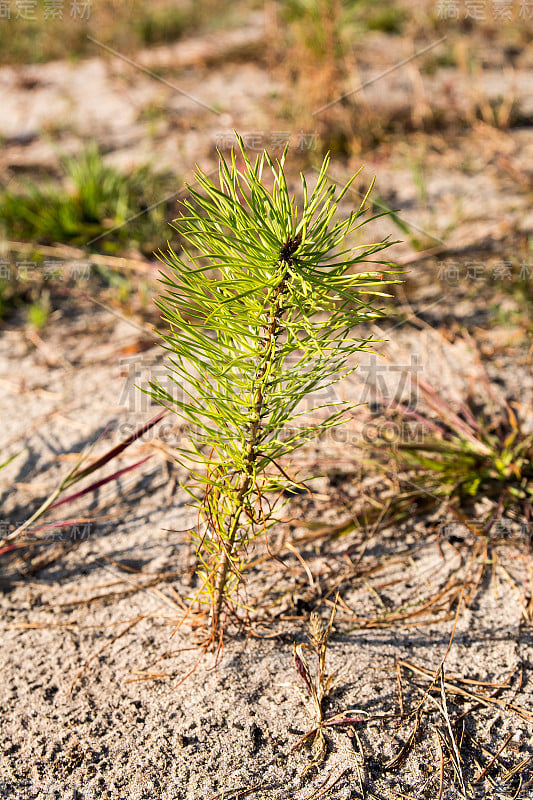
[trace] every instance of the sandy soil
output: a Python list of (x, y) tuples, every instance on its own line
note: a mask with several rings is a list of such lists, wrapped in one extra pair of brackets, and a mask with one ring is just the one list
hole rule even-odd
[[(258, 797), (305, 798), (335, 782), (327, 797), (359, 797), (361, 782), (378, 797), (396, 797), (399, 790), (421, 797), (434, 796), (438, 754), (436, 713), (424, 716), (419, 743), (400, 770), (384, 770), (401, 746), (392, 739), (394, 721), (379, 718), (399, 712), (396, 666), (400, 659), (434, 671), (445, 653), (455, 620), (449, 580), (455, 573), (460, 583), (473, 543), (462, 531), (455, 542), (443, 541), (440, 555), (435, 539), (435, 518), (424, 518), (369, 536), (353, 530), (337, 540), (328, 535), (297, 547), (313, 578), (290, 551), (283, 552), (285, 566), (267, 561), (248, 577), (250, 600), (266, 591), (270, 609), (259, 601), (255, 628), (261, 637), (229, 636), (217, 665), (208, 653), (187, 680), (181, 681), (198, 660), (194, 632), (186, 626), (171, 636), (182, 615), (180, 599), (191, 593), (191, 555), (180, 531), (195, 522), (177, 481), (187, 476), (154, 449), (158, 441), (173, 447), (181, 433), (167, 420), (124, 458), (124, 465), (151, 451), (154, 457), (131, 477), (68, 510), (94, 520), (77, 538), (68, 527), (62, 542), (47, 545), (32, 561), (11, 562), (3, 574), (0, 708), (4, 743), (0, 774), (5, 797), (203, 798), (224, 790), (257, 787)], [(35, 492), (36, 478), (50, 489), (69, 463), (69, 455), (110, 426), (99, 449), (125, 436), (124, 419), (133, 424), (152, 416), (131, 388), (131, 368), (121, 368), (115, 356), (139, 335), (131, 326), (87, 306), (76, 319), (57, 319), (46, 339), (48, 351), (59, 354), (65, 340), (71, 343), (63, 355), (71, 362), (51, 368), (42, 353), (26, 341), (23, 330), (12, 330), (2, 340), (3, 414), (10, 437), (23, 434), (28, 450), (19, 464), (10, 465), (5, 484), (17, 487), (3, 503), (12, 521), (28, 512), (22, 498)], [(497, 695), (527, 710), (531, 705), (532, 630), (524, 621), (519, 589), (527, 577), (517, 548), (500, 548), (501, 568), (486, 576), (459, 616), (454, 641), (446, 662), (446, 674), (495, 683), (510, 680), (510, 689)], [(363, 721), (328, 736), (331, 753), (326, 761), (299, 777), (313, 759), (308, 747), (290, 750), (312, 726), (313, 716), (293, 664), (292, 642), (304, 642), (309, 611), (316, 606), (329, 615), (333, 586), (342, 590), (343, 603), (329, 648), (329, 670), (340, 672), (328, 708), (330, 714), (354, 708)], [(331, 527), (349, 519), (360, 497), (356, 463), (345, 443), (328, 442), (304, 457), (309, 467), (316, 464), (326, 476), (312, 484), (316, 495), (290, 504), (291, 536), (309, 536), (308, 522)], [(414, 348), (432, 380), (445, 376), (459, 385), (477, 372), (473, 356), (462, 343), (448, 344), (437, 334), (404, 328), (396, 343), (396, 363), (407, 363)], [(504, 704), (476, 710), (468, 718), (470, 732), (492, 753), (511, 735), (522, 757), (530, 751), (530, 726)], [(413, 607), (448, 586), (445, 601), (410, 623), (386, 619), (395, 609)], [(141, 356), (143, 375), (159, 368), (160, 355), (155, 347)], [(404, 676), (405, 704), (413, 707), (420, 698), (406, 669)], [(525, 364), (514, 378), (530, 393), (533, 382)], [(465, 747), (465, 772), (474, 776), (475, 747)], [(340, 391), (357, 400), (363, 387), (353, 380)], [(62, 554), (40, 569), (38, 558), (50, 559), (56, 546)], [(444, 797), (459, 796), (452, 775)], [(450, 713), (462, 708), (449, 697)], [(347, 432), (352, 449), (357, 447), (354, 433)]]
[[(297, 552), (282, 549), (283, 564), (266, 559), (253, 568), (246, 583), (255, 635), (230, 630), (218, 660), (209, 652), (199, 662), (198, 633), (186, 623), (173, 635), (194, 586), (194, 558), (182, 531), (196, 522), (182, 485), (188, 474), (170, 458), (184, 432), (167, 417), (122, 456), (119, 468), (150, 454), (147, 463), (70, 507), (67, 515), (88, 520), (83, 528), (66, 526), (62, 539), (0, 564), (1, 639), (0, 658), (0, 797), (194, 800), (251, 797), (279, 799), (438, 797), (441, 769), (445, 800), (464, 795), (448, 749), (447, 713), (461, 742), (467, 798), (531, 797), (533, 791), (531, 575), (524, 537), (494, 551), (486, 565), (468, 531), (437, 537), (448, 517), (441, 511), (373, 532), (348, 524), (373, 480), (360, 472), (354, 426), (343, 440), (325, 440), (302, 453), (296, 467), (324, 475), (312, 482), (313, 494), (292, 499), (272, 542), (295, 541)], [(505, 131), (478, 120), (467, 128), (413, 133), (408, 145), (383, 143), (367, 154), (361, 186), (377, 171), (379, 196), (416, 226), (431, 252), (420, 257), (409, 240), (390, 251), (410, 269), (404, 293), (396, 296), (399, 318), (378, 330), (393, 366), (407, 366), (414, 353), (429, 380), (460, 392), (476, 382), (479, 352), (502, 394), (518, 397), (532, 426), (531, 328), (512, 321), (521, 303), (494, 274), (506, 263), (514, 276), (529, 259), (533, 90), (528, 49), (511, 79), (523, 121)], [(9, 177), (58, 167), (56, 145), (76, 153), (89, 128), (121, 169), (150, 159), (188, 177), (195, 160), (208, 170), (215, 164), (215, 139), (234, 127), (271, 134), (283, 125), (274, 121), (271, 102), (280, 80), (248, 52), (265, 37), (262, 16), (254, 16), (228, 41), (183, 43), (142, 53), (136, 60), (149, 70), (173, 64), (180, 92), (112, 57), (0, 71), (3, 98), (1, 171)], [(26, 449), (1, 475), (3, 525), (19, 524), (57, 484), (83, 447), (96, 441), (99, 454), (157, 412), (133, 385), (163, 372), (163, 357), (151, 340), (152, 323), (139, 313), (128, 315), (81, 298), (79, 293), (59, 303), (45, 329), (36, 335), (16, 316), (5, 326), (0, 343), (0, 409), (6, 450)], [(325, 713), (349, 713), (361, 721), (327, 729), (328, 756), (315, 765), (309, 743), (293, 749), (314, 724), (312, 709), (294, 665), (293, 642), (305, 642), (312, 609), (328, 620), (336, 590), (342, 597), (328, 651), (328, 671), (339, 671)], [(441, 69), (417, 82), (401, 71), (370, 85), (364, 95), (371, 107), (401, 116), (423, 100), (458, 117), (469, 115), (472, 88), (459, 73)], [(415, 709), (431, 681), (414, 668), (434, 674), (446, 653), (444, 699), (438, 692), (425, 699), (416, 732), (414, 715), (399, 728), (399, 711)], [(374, 34), (361, 52), (362, 77), (371, 78), (382, 65), (383, 34)], [(500, 97), (510, 79), (489, 57), (482, 88), (487, 97)], [(336, 389), (342, 397), (361, 401), (370, 361), (363, 359), (359, 376)], [(390, 63), (405, 56), (399, 36), (386, 38)], [(425, 164), (425, 190), (421, 196), (412, 168), (415, 156)], [(390, 234), (390, 220), (379, 220), (364, 236)], [(141, 112), (156, 106), (158, 119), (147, 122)], [(394, 763), (413, 732), (413, 749)], [(472, 264), (483, 265), (484, 281), (472, 276)], [(188, 98), (183, 91), (214, 107), (216, 114)], [(444, 98), (451, 81), (457, 102)], [(476, 348), (460, 332), (474, 336)]]

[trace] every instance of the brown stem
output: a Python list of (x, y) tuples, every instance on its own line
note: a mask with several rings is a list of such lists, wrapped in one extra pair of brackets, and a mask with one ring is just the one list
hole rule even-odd
[(236, 508), (231, 518), (228, 526), (229, 536), (226, 547), (224, 548), (222, 560), (219, 566), (216, 581), (212, 621), (213, 619), (213, 631), (215, 638), (219, 628), (222, 605), (227, 576), (233, 551), (234, 544), (240, 518), (243, 508), (243, 499), (249, 487), (250, 479), (248, 475), (243, 475), (239, 489), (236, 497)]

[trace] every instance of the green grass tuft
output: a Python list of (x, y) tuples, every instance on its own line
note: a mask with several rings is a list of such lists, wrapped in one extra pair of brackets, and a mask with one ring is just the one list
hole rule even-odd
[(160, 242), (159, 233), (166, 220), (169, 202), (163, 202), (151, 207), (169, 189), (169, 180), (166, 176), (153, 174), (148, 167), (135, 168), (127, 176), (105, 164), (102, 154), (96, 144), (91, 144), (78, 156), (63, 158), (62, 163), (64, 178), (61, 185), (50, 183), (42, 185), (27, 181), (21, 190), (4, 190), (0, 195), (0, 202), (3, 208), (3, 232), (8, 239), (38, 242), (42, 244), (66, 243), (81, 246), (90, 246), (93, 239), (95, 249), (116, 252), (126, 246), (136, 245), (143, 253), (150, 255)]

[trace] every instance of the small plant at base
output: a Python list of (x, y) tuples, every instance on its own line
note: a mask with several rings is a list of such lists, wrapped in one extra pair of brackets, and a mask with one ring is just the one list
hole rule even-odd
[[(352, 338), (352, 327), (382, 315), (371, 303), (372, 295), (385, 295), (375, 287), (386, 277), (384, 272), (351, 274), (351, 269), (389, 245), (388, 240), (354, 249), (341, 249), (346, 237), (362, 224), (365, 201), (343, 221), (331, 223), (339, 203), (356, 175), (337, 196), (327, 181), (328, 156), (324, 161), (315, 187), (310, 197), (302, 174), (304, 205), (300, 215), (287, 186), (284, 169), (287, 148), (276, 165), (265, 152), (251, 164), (242, 141), (238, 138), (244, 169), (239, 171), (234, 151), (230, 165), (220, 155), (219, 188), (200, 170), (196, 176), (203, 193), (190, 189), (191, 198), (183, 203), (185, 212), (175, 223), (181, 237), (190, 246), (180, 258), (171, 247), (165, 259), (172, 273), (161, 278), (167, 292), (157, 303), (171, 331), (161, 337), (170, 355), (170, 376), (184, 394), (177, 398), (157, 381), (147, 391), (158, 402), (175, 412), (190, 425), (190, 447), (181, 450), (181, 457), (194, 464), (189, 491), (199, 507), (202, 525), (196, 532), (201, 588), (193, 601), (208, 602), (214, 643), (236, 605), (230, 601), (243, 578), (249, 542), (277, 521), (274, 511), (280, 506), (272, 494), (296, 485), (278, 460), (342, 421), (349, 404), (341, 402), (324, 420), (298, 426), (299, 404), (311, 391), (329, 386), (355, 367), (347, 363), (352, 354), (368, 348), (370, 340)], [(270, 192), (262, 182), (263, 167), (268, 166), (274, 183)], [(199, 501), (194, 489), (204, 492)]]
[[(302, 644), (294, 645), (294, 661), (296, 669), (304, 683), (312, 703), (314, 715), (315, 727), (304, 735), (292, 748), (296, 749), (312, 738), (313, 761), (304, 770), (304, 774), (320, 761), (326, 759), (327, 747), (324, 731), (327, 728), (348, 728), (354, 724), (364, 721), (364, 717), (359, 716), (360, 710), (349, 709), (342, 713), (325, 718), (324, 705), (332, 689), (337, 676), (337, 672), (328, 674), (326, 670), (326, 658), (329, 639), (333, 626), (338, 600), (337, 595), (328, 624), (324, 628), (317, 613), (313, 612), (310, 617), (309, 625), (308, 644)], [(313, 673), (306, 651), (312, 653), (316, 658), (316, 666)]]

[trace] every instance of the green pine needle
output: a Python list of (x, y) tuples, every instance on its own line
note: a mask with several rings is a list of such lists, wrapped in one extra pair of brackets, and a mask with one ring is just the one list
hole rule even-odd
[[(364, 224), (365, 202), (345, 219), (333, 224), (340, 196), (327, 180), (329, 157), (325, 158), (315, 187), (310, 196), (302, 174), (304, 205), (299, 210), (294, 197), (289, 196), (284, 167), (288, 149), (275, 164), (265, 151), (252, 165), (241, 138), (236, 136), (244, 167), (239, 170), (235, 151), (229, 164), (220, 154), (218, 187), (200, 169), (196, 176), (202, 192), (192, 191), (175, 226), (190, 248), (179, 255), (171, 248), (161, 259), (169, 266), (171, 275), (162, 277), (165, 292), (156, 303), (169, 327), (161, 342), (169, 352), (169, 377), (181, 390), (178, 397), (155, 381), (147, 392), (160, 404), (174, 411), (189, 425), (189, 447), (180, 450), (182, 463), (203, 465), (192, 473), (190, 489), (201, 489), (201, 529), (196, 532), (201, 590), (195, 600), (209, 604), (213, 641), (222, 633), (229, 612), (235, 611), (236, 591), (243, 580), (249, 543), (276, 522), (278, 505), (269, 493), (294, 486), (278, 461), (345, 419), (349, 403), (334, 403), (323, 421), (306, 423), (299, 404), (310, 393), (330, 386), (352, 370), (351, 356), (370, 347), (370, 339), (353, 337), (353, 326), (383, 316), (373, 297), (384, 297), (383, 284), (394, 271), (353, 272), (363, 263), (393, 266), (370, 258), (390, 245), (388, 239), (362, 247), (341, 247), (351, 233)], [(263, 169), (271, 173), (271, 190), (262, 181)]]

